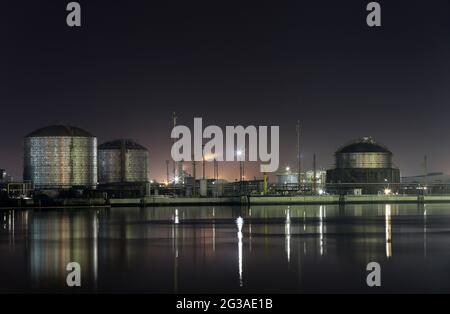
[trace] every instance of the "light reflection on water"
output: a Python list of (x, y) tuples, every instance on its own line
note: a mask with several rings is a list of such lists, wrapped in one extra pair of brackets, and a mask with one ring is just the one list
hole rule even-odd
[[(373, 260), (382, 264), (382, 292), (450, 292), (450, 283), (445, 280), (450, 273), (450, 204), (373, 204), (368, 205), (350, 205), (254, 206), (250, 208), (230, 207), (178, 207), (87, 209), (66, 209), (46, 211), (28, 210), (9, 210), (0, 212), (2, 225), (0, 236), (0, 292), (148, 292), (152, 293), (177, 292), (205, 293), (212, 292), (372, 292), (365, 285), (365, 266)], [(80, 263), (82, 271), (82, 288), (69, 288), (65, 286), (66, 264), (74, 261)]]

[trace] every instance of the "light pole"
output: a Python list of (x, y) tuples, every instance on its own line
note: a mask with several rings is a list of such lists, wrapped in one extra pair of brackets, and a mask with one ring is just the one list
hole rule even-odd
[(301, 185), (301, 163), (300, 144), (300, 122), (298, 119), (296, 127), (297, 135), (297, 169), (298, 175), (297, 182), (298, 186), (298, 190), (300, 193), (302, 188)]
[(205, 145), (203, 143), (202, 148), (202, 177), (204, 181), (206, 178), (205, 167), (205, 163), (204, 148)]
[(243, 181), (244, 175), (244, 161), (241, 156), (245, 155), (244, 154), (241, 150), (236, 151), (237, 159), (239, 161), (240, 173), (240, 181)]
[(194, 198), (196, 195), (196, 162), (194, 156), (192, 156), (192, 163), (193, 179), (193, 191), (192, 191)]
[(169, 182), (169, 160), (166, 160), (166, 184), (170, 183)]
[[(240, 184), (240, 191), (242, 194), (243, 186), (243, 181), (242, 183), (244, 176), (244, 160), (245, 158), (244, 152), (243, 152), (240, 150), (236, 151), (237, 159), (239, 162), (240, 180), (239, 178)], [(243, 155), (244, 157), (242, 157)]]
[(214, 179), (217, 180), (219, 179), (219, 176), (218, 163), (217, 159), (214, 157), (213, 163), (214, 167)]

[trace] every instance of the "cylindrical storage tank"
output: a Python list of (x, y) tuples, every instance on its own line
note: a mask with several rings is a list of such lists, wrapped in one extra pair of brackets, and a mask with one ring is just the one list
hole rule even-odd
[(383, 193), (387, 187), (395, 193), (398, 189), (398, 183), (400, 183), (400, 173), (399, 169), (393, 166), (392, 158), (393, 154), (388, 148), (376, 142), (370, 137), (364, 137), (344, 146), (335, 152), (336, 168), (327, 170), (326, 174), (327, 190), (332, 193), (347, 193), (350, 191), (359, 190), (364, 194), (374, 194)]
[(280, 184), (298, 184), (298, 174), (296, 173), (279, 173), (281, 174), (277, 174), (277, 183)]
[(82, 129), (71, 126), (55, 125), (39, 129), (27, 135), (24, 141), (24, 180), (31, 181), (36, 188), (61, 188), (82, 187), (91, 188), (96, 186), (97, 182), (97, 139), (90, 133)]
[(364, 137), (339, 149), (335, 154), (336, 168), (340, 169), (357, 168), (392, 168), (392, 153), (385, 147), (377, 143), (371, 137)]
[(146, 148), (132, 140), (121, 139), (108, 142), (99, 145), (98, 150), (98, 171), (99, 183), (140, 182), (144, 182), (148, 181), (148, 152)]

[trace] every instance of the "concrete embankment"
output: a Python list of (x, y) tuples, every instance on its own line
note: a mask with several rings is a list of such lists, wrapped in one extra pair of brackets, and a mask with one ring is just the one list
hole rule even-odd
[(325, 195), (321, 196), (254, 196), (207, 198), (181, 197), (169, 197), (165, 196), (149, 197), (138, 199), (111, 199), (109, 202), (111, 206), (172, 206), (195, 205), (270, 205), (323, 204), (351, 204), (358, 203), (362, 204), (379, 203), (433, 203), (431, 202), (445, 203), (450, 202), (450, 195), (417, 196), (397, 195)]
[(174, 197), (156, 196), (154, 197), (149, 197), (133, 199), (110, 199), (108, 203), (112, 206), (161, 206), (194, 205), (239, 205), (242, 203), (246, 203), (244, 196), (242, 201), (240, 197), (230, 197), (210, 198), (188, 197)]
[(155, 206), (188, 206), (235, 205), (239, 206), (262, 205), (291, 205), (314, 204), (360, 204), (383, 203), (450, 203), (450, 195), (436, 195), (418, 196), (396, 195), (331, 195), (311, 196), (252, 196), (230, 197), (205, 198), (197, 197), (182, 197), (156, 196), (141, 198), (117, 199), (63, 199), (53, 200), (51, 204), (46, 204), (30, 200), (23, 200), (12, 202), (5, 204), (0, 204), (0, 208), (57, 208), (66, 207), (89, 208), (89, 207), (130, 206), (148, 207)]
[(36, 208), (40, 209), (51, 208), (83, 208), (106, 207), (110, 207), (110, 206), (105, 199), (101, 198), (58, 198), (44, 201), (29, 199), (14, 199), (2, 202), (0, 202), (0, 209), (4, 210), (14, 208), (27, 208), (31, 209)]
[(287, 204), (334, 204), (339, 203), (339, 199), (340, 199), (339, 195), (328, 195), (324, 196), (257, 196), (248, 198), (251, 205), (267, 205), (274, 204), (278, 205)]
[(270, 197), (266, 196), (258, 197), (250, 197), (249, 202), (253, 205), (287, 204), (354, 204), (358, 203), (361, 204), (368, 203), (366, 204), (375, 203), (434, 203), (450, 203), (450, 195), (437, 195), (421, 196), (399, 195), (327, 195), (325, 196), (282, 196)]

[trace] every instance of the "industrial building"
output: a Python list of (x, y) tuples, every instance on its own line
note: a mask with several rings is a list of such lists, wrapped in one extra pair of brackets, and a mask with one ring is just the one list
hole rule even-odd
[(54, 125), (39, 129), (27, 135), (24, 141), (24, 180), (32, 182), (37, 189), (62, 189), (75, 187), (92, 188), (96, 186), (97, 182), (97, 138), (85, 130), (72, 126), (58, 125)]
[[(299, 187), (298, 176), (298, 172), (291, 171), (290, 167), (286, 167), (284, 171), (276, 173), (276, 185), (275, 187), (276, 191), (289, 192), (289, 191), (296, 192), (300, 190), (303, 192), (312, 192), (316, 193), (321, 194), (320, 192), (324, 190), (324, 188), (326, 181), (326, 170), (310, 170), (305, 172), (301, 172), (300, 179), (301, 179), (300, 183), (301, 187)], [(313, 178), (315, 173), (315, 179)]]
[(393, 154), (388, 148), (378, 143), (372, 137), (364, 137), (343, 146), (335, 154), (335, 168), (327, 171), (326, 179), (327, 181), (327, 190), (332, 193), (349, 194), (347, 193), (366, 194), (394, 193), (400, 182), (400, 173), (399, 169), (393, 166), (392, 158)]
[(145, 147), (130, 139), (118, 139), (101, 144), (98, 148), (98, 169), (99, 189), (108, 193), (112, 197), (123, 197), (144, 196), (150, 194), (150, 185), (148, 181), (148, 151)]
[(425, 174), (413, 176), (405, 176), (401, 178), (402, 185), (402, 189), (405, 193), (410, 194), (414, 194), (414, 189), (417, 194), (450, 194), (450, 175), (442, 172), (433, 172)]
[(4, 205), (8, 205), (8, 200), (13, 199), (20, 199), (27, 198), (31, 195), (32, 187), (31, 182), (20, 182), (14, 181), (12, 176), (9, 175), (5, 169), (0, 169), (0, 202)]
[(187, 196), (213, 197), (217, 197), (224, 196), (226, 192), (226, 188), (229, 187), (229, 183), (222, 179), (195, 179), (191, 176), (187, 176), (185, 179), (185, 183), (181, 189), (184, 191), (178, 192), (182, 195)]
[(450, 175), (442, 172), (431, 172), (433, 173), (428, 173), (425, 175), (405, 176), (401, 178), (402, 180), (402, 184), (412, 184), (425, 186), (429, 185), (450, 184)]

